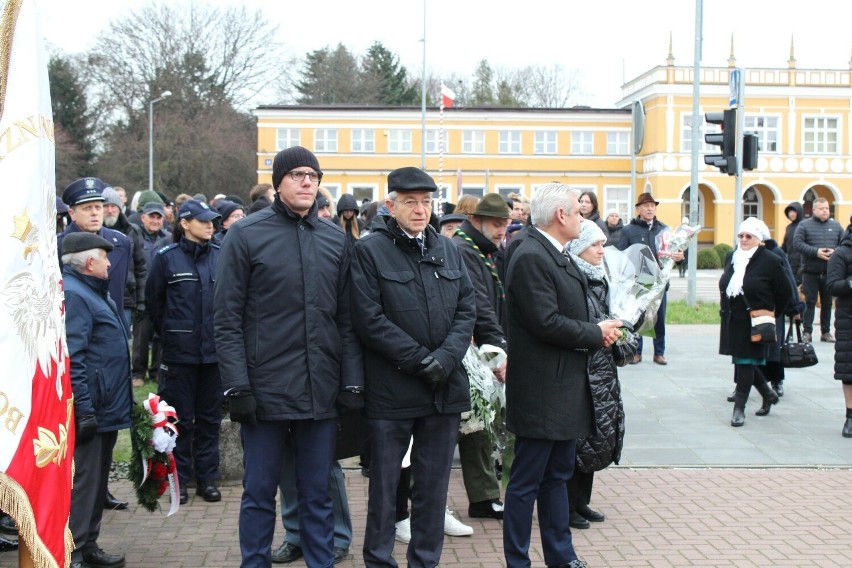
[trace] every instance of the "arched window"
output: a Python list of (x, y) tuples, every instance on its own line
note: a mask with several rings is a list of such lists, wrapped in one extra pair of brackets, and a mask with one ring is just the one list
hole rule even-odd
[[(684, 192), (682, 198), (681, 217), (690, 217), (690, 192), (688, 187)], [(704, 227), (705, 226), (704, 214), (705, 210), (704, 203), (704, 196), (700, 190), (698, 193), (698, 224)]]
[(760, 197), (758, 192), (754, 187), (750, 187), (743, 193), (742, 205), (743, 219), (750, 217), (762, 218), (761, 205)]

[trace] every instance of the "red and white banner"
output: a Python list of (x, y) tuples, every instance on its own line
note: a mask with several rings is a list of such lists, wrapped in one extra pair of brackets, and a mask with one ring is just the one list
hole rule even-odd
[(73, 541), (68, 527), (74, 445), (73, 399), (65, 338), (64, 300), (57, 256), (54, 159), (55, 143), (47, 69), (48, 61), (33, 0), (8, 0), (1, 2), (0, 41), (0, 182), (4, 205), (0, 214), (0, 359), (4, 368), (0, 376), (0, 506), (17, 521), (19, 532), (36, 567), (63, 567), (69, 564)]
[(451, 89), (446, 86), (442, 84), (441, 87), (441, 107), (448, 109), (452, 107), (455, 97), (455, 93)]

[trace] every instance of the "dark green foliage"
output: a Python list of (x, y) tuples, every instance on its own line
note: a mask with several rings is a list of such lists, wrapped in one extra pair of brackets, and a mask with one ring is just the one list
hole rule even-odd
[(697, 262), (697, 269), (716, 269), (721, 268), (721, 261), (718, 254), (714, 248), (710, 248), (708, 249), (703, 249), (698, 251)]
[(725, 243), (719, 243), (713, 247), (717, 254), (721, 262), (725, 262), (724, 261), (727, 256), (733, 249), (729, 244)]

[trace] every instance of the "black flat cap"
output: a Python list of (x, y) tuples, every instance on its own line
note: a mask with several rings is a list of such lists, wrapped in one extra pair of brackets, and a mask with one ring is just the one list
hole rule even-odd
[(390, 191), (402, 192), (415, 191), (437, 191), (437, 186), (433, 178), (417, 167), (403, 167), (390, 172), (388, 176), (388, 186)]
[(62, 255), (70, 254), (95, 249), (102, 249), (108, 252), (113, 250), (113, 245), (103, 238), (93, 233), (79, 231), (70, 233), (64, 237), (62, 245)]

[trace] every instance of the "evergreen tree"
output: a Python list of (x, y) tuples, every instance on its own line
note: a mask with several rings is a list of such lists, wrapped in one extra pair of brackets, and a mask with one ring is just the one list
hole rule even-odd
[(362, 87), (371, 94), (370, 102), (387, 105), (410, 105), (418, 103), (421, 95), (409, 79), (406, 68), (400, 64), (397, 56), (388, 50), (379, 42), (375, 42), (369, 49), (362, 62)]
[(61, 188), (76, 179), (94, 174), (94, 161), (95, 157), (92, 120), (92, 114), (89, 109), (85, 89), (76, 67), (69, 59), (59, 56), (52, 56), (48, 64), (48, 74), (50, 85), (51, 104), (55, 127), (56, 149), (56, 185)]

